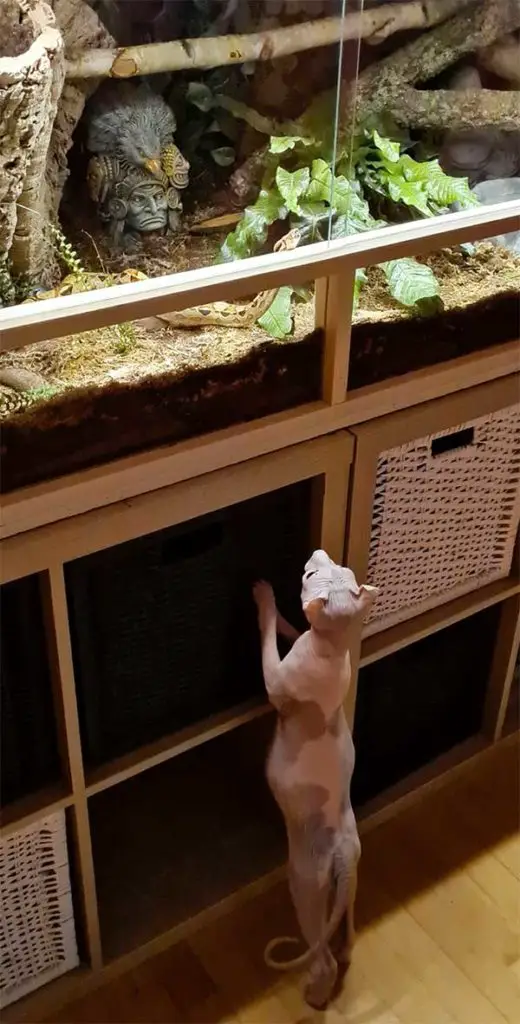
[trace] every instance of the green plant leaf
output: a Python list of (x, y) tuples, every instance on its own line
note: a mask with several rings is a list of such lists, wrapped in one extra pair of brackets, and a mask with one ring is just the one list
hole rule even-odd
[(302, 144), (306, 146), (312, 145), (315, 141), (314, 139), (296, 135), (297, 136), (271, 136), (269, 150), (272, 154), (280, 154), (290, 150), (294, 149), (297, 144)]
[(292, 310), (291, 306), (292, 288), (288, 286), (283, 286), (278, 290), (274, 299), (270, 307), (257, 321), (271, 337), (282, 339), (292, 333), (293, 327)]
[(420, 212), (426, 217), (432, 215), (432, 212), (428, 205), (427, 198), (420, 182), (406, 181), (403, 176), (388, 177), (388, 191), (391, 199), (397, 203), (403, 203), (408, 206), (416, 208)]
[(287, 216), (288, 211), (277, 189), (261, 190), (255, 203), (245, 209), (243, 216), (234, 231), (228, 234), (221, 247), (217, 262), (229, 262), (254, 255), (264, 243), (267, 237), (267, 227), (277, 220), (284, 220)]
[(190, 82), (188, 85), (186, 95), (188, 101), (200, 110), (204, 112), (209, 112), (214, 105), (214, 100), (212, 92), (206, 84), (202, 82)]
[(325, 201), (330, 202), (330, 195), (331, 191), (330, 186), (325, 185), (324, 183), (316, 179), (311, 179), (311, 180), (303, 198), (310, 203), (315, 203)]
[(353, 304), (354, 311), (358, 305), (360, 293), (363, 286), (366, 282), (368, 280), (367, 275), (364, 269), (358, 268), (355, 273)]
[(312, 161), (311, 174), (312, 179), (319, 182), (329, 189), (329, 194), (330, 196), (330, 191), (332, 176), (331, 168), (325, 160), (319, 158)]
[(280, 193), (288, 209), (292, 212), (297, 214), (301, 211), (297, 200), (307, 191), (310, 181), (310, 172), (308, 167), (302, 168), (293, 172), (288, 171), (282, 167), (278, 167), (276, 174), (276, 183)]
[(443, 307), (439, 292), (439, 284), (432, 270), (427, 266), (412, 258), (403, 258), (383, 263), (380, 265), (385, 275), (391, 295), (401, 304), (408, 307), (418, 306), (421, 311), (433, 309), (442, 309)]
[(340, 175), (333, 178), (331, 185), (331, 196), (330, 201), (332, 206), (340, 215), (348, 212), (353, 200), (353, 191), (350, 183), (345, 177)]
[(379, 135), (378, 131), (374, 128), (372, 136), (376, 147), (380, 153), (384, 156), (387, 161), (394, 164), (398, 162), (400, 158), (400, 144), (392, 141)]
[(219, 147), (211, 150), (211, 155), (215, 163), (220, 166), (225, 167), (232, 165), (235, 161), (235, 152), (233, 148), (224, 146), (225, 147)]
[(328, 229), (328, 225), (331, 213), (330, 208), (323, 203), (313, 203), (303, 202), (300, 207), (300, 212), (297, 224), (302, 233), (303, 239), (306, 243), (317, 241), (327, 237)]

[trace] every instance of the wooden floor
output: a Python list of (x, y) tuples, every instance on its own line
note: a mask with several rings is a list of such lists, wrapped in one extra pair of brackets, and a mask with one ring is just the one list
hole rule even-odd
[(263, 965), (262, 952), (267, 940), (292, 928), (292, 917), (284, 886), (278, 887), (192, 938), (60, 1012), (53, 1020), (75, 1024), (129, 1024), (133, 1022), (231, 1022), (275, 1024), (309, 1022), (375, 1024), (520, 1024), (520, 900), (519, 765), (517, 748), (512, 746), (496, 751), (468, 777), (458, 780), (365, 836), (358, 910), (359, 938), (351, 971), (337, 1003), (322, 1015), (306, 1009), (298, 990), (298, 977), (274, 975)]

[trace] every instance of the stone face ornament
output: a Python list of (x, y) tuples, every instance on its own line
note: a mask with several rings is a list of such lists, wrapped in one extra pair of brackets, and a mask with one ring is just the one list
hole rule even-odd
[(99, 218), (107, 224), (113, 245), (117, 248), (132, 249), (141, 236), (154, 232), (176, 231), (180, 229), (182, 206), (179, 191), (165, 180), (165, 175), (161, 181), (140, 168), (128, 168), (115, 158), (104, 156), (92, 158), (89, 164), (87, 182), (91, 197), (97, 205)]

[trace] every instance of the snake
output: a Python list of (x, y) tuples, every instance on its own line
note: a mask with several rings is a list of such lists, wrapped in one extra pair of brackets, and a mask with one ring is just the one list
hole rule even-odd
[[(250, 327), (269, 309), (278, 291), (278, 285), (273, 288), (259, 292), (250, 302), (240, 305), (219, 301), (206, 305), (200, 305), (169, 313), (157, 314), (152, 317), (137, 322), (149, 330), (155, 328), (163, 322), (173, 327), (192, 328), (203, 326), (225, 326)], [(301, 233), (297, 228), (293, 228), (274, 244), (273, 252), (288, 251), (296, 249), (301, 240)]]
[[(155, 315), (145, 319), (137, 320), (136, 323), (148, 330), (156, 329), (165, 323), (174, 327), (193, 329), (203, 326), (223, 326), (250, 327), (270, 308), (278, 290), (278, 285), (273, 288), (259, 292), (250, 302), (238, 305), (221, 301), (192, 307), (174, 312)], [(24, 301), (26, 302), (59, 297), (82, 291), (86, 291), (115, 284), (121, 284), (148, 279), (144, 273), (130, 268), (119, 274), (104, 274), (85, 272), (75, 272), (67, 275), (58, 287), (45, 291), (40, 291)], [(274, 244), (273, 252), (288, 251), (296, 249), (301, 240), (301, 234), (297, 228), (293, 228)]]

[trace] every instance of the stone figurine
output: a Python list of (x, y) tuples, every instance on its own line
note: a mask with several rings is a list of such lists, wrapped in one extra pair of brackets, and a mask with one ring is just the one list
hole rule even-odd
[(126, 83), (106, 82), (98, 91), (89, 105), (86, 115), (87, 132), (85, 145), (92, 155), (87, 169), (87, 180), (90, 196), (98, 206), (99, 218), (109, 223), (114, 244), (129, 244), (142, 234), (159, 230), (179, 230), (182, 205), (179, 192), (187, 187), (189, 179), (189, 164), (173, 141), (176, 123), (173, 113), (162, 97), (156, 94), (143, 82), (136, 86)]
[[(254, 596), (258, 611), (264, 679), (269, 699), (278, 713), (275, 737), (267, 762), (267, 780), (285, 819), (289, 851), (289, 885), (300, 928), (309, 949), (292, 960), (277, 961), (272, 954), (280, 942), (295, 942), (291, 939), (274, 939), (264, 952), (267, 964), (279, 970), (309, 968), (304, 996), (313, 1008), (323, 1008), (333, 995), (339, 964), (349, 965), (354, 936), (353, 914), (360, 844), (350, 797), (350, 786), (354, 765), (354, 746), (343, 708), (351, 678), (350, 647), (377, 594), (377, 588), (358, 584), (352, 571), (335, 564), (324, 551), (318, 550), (307, 561), (302, 582), (302, 607), (310, 628), (302, 636), (278, 614), (272, 587), (263, 581), (255, 585)], [(277, 647), (277, 632), (294, 642), (289, 654), (281, 661)]]
[(122, 166), (118, 160), (100, 156), (91, 160), (88, 171), (88, 186), (91, 197), (97, 204), (99, 217), (108, 225), (111, 239), (115, 248), (130, 249), (135, 246), (140, 237), (152, 232), (179, 231), (182, 207), (179, 191), (140, 169), (128, 169)]

